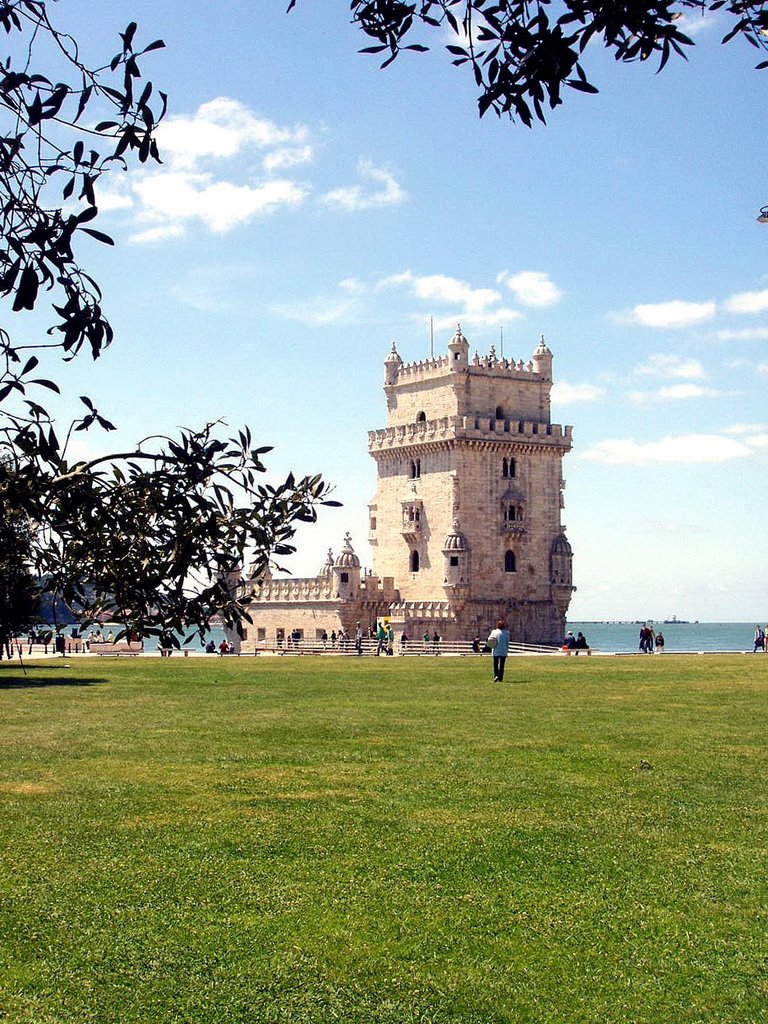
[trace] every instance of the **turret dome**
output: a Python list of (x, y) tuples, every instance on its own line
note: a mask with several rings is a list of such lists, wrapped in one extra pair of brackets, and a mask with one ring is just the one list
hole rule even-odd
[(351, 537), (348, 532), (345, 537), (344, 544), (342, 550), (336, 559), (334, 565), (337, 568), (360, 568), (360, 561), (357, 555), (355, 554), (351, 544)]
[(385, 371), (385, 385), (391, 385), (397, 382), (400, 370), (403, 364), (403, 361), (397, 351), (394, 341), (390, 352), (384, 361)]
[(455, 552), (463, 552), (469, 550), (469, 545), (464, 535), (460, 532), (458, 519), (454, 518), (452, 526), (452, 532), (447, 535), (443, 547), (444, 553)]
[(572, 556), (572, 548), (565, 534), (561, 534), (552, 542), (551, 553)]
[(548, 356), (552, 357), (552, 353), (546, 344), (545, 339), (542, 333), (537, 347), (534, 352), (534, 356), (541, 355)]
[(325, 562), (322, 567), (318, 575), (321, 577), (328, 577), (332, 574), (332, 570), (334, 565), (334, 557), (332, 549), (329, 548), (328, 551)]

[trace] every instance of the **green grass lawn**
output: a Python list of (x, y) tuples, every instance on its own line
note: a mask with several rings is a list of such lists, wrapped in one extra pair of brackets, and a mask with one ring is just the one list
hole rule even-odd
[(3, 1024), (361, 1022), (373, 1024), (549, 1024), (724, 1024), (768, 1021), (768, 656), (511, 659), (504, 686), (493, 685), (489, 659), (188, 659), (33, 663), (24, 686), (17, 667), (0, 665), (0, 1020)]

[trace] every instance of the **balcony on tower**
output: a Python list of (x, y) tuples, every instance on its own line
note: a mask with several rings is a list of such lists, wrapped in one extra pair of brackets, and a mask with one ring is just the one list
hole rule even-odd
[(403, 536), (408, 537), (420, 536), (422, 532), (424, 515), (423, 510), (423, 503), (421, 499), (415, 498), (409, 498), (401, 502), (402, 516), (402, 523), (401, 532)]
[(511, 535), (520, 535), (527, 532), (526, 517), (526, 500), (523, 494), (513, 488), (508, 488), (501, 500), (501, 506), (502, 534)]

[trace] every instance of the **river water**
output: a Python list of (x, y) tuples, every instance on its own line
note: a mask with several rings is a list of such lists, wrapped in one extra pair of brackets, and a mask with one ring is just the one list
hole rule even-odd
[[(656, 632), (663, 632), (666, 652), (752, 651), (755, 623), (708, 623), (702, 622), (678, 623), (650, 623)], [(639, 634), (642, 622), (568, 622), (568, 628), (574, 632), (583, 632), (591, 647), (607, 652), (626, 653), (638, 652), (639, 645)]]

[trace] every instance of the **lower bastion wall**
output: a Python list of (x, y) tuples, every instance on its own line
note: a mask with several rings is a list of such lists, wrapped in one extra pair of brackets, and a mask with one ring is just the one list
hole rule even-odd
[(253, 623), (244, 623), (244, 634), (241, 638), (231, 637), (237, 648), (243, 654), (253, 653), (263, 648), (281, 648), (295, 630), (304, 643), (320, 642), (323, 632), (330, 636), (343, 630), (354, 640), (357, 623), (365, 630), (376, 627), (377, 619), (388, 616), (391, 603), (399, 596), (391, 581), (369, 576), (349, 595), (343, 596), (333, 587), (333, 581), (323, 577), (304, 579), (283, 579), (244, 585), (246, 602)]

